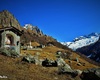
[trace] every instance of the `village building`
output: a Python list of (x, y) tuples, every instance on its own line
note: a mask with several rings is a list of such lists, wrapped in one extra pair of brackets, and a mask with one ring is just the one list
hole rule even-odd
[(14, 27), (3, 27), (5, 28), (0, 28), (0, 48), (9, 48), (14, 50), (18, 53), (20, 54), (20, 37), (22, 34), (22, 32), (18, 29)]

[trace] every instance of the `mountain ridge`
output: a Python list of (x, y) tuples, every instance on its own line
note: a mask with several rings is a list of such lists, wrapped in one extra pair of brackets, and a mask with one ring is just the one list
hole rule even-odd
[[(65, 63), (70, 65), (74, 71), (74, 69), (78, 69), (79, 71), (83, 70), (87, 68), (94, 68), (92, 67), (98, 68), (98, 65), (96, 65), (91, 62), (91, 63), (80, 55), (79, 55), (74, 51), (73, 51), (66, 46), (62, 45), (61, 43), (57, 42), (57, 40), (50, 36), (43, 34), (41, 30), (38, 30), (39, 28), (35, 26), (32, 26), (28, 28), (24, 28), (20, 26), (20, 25), (16, 19), (14, 19), (9, 25), (9, 19), (7, 19), (6, 26), (9, 27), (14, 23), (16, 23), (13, 26), (18, 23), (20, 27), (23, 32), (22, 36), (21, 37), (21, 43), (26, 44), (31, 41), (32, 42), (38, 42), (39, 44), (43, 44), (47, 45), (43, 48), (38, 49), (36, 46), (36, 48), (32, 48), (32, 50), (27, 50), (21, 49), (21, 56), (20, 56), (17, 58), (13, 58), (6, 56), (2, 55), (2, 53), (0, 53), (0, 67), (1, 75), (6, 75), (9, 80), (17, 80), (15, 79), (24, 80), (33, 80), (31, 79), (40, 80), (53, 80), (57, 79), (64, 80), (68, 79), (69, 80), (81, 80), (79, 75), (76, 77), (71, 76), (68, 72), (68, 74), (64, 74), (58, 75), (59, 74), (59, 67), (61, 67), (60, 69), (62, 70), (64, 69), (63, 67), (65, 67), (67, 69), (65, 65), (64, 65)], [(46, 60), (44, 59), (49, 59), (51, 60), (47, 62), (49, 62), (53, 61), (58, 58), (60, 54), (61, 54), (62, 54), (62, 58), (63, 58), (65, 62), (61, 63), (65, 66), (62, 67), (61, 66), (55, 67), (43, 67), (41, 64), (41, 59)], [(28, 60), (30, 60), (30, 56), (33, 61), (33, 57), (37, 59), (39, 57), (40, 65), (39, 65), (32, 63), (29, 62), (29, 63), (22, 61), (24, 57), (29, 56)], [(0, 25), (4, 24), (6, 22), (2, 22)], [(60, 51), (61, 51), (61, 53), (57, 53)], [(75, 75), (77, 74), (75, 71)], [(6, 20), (5, 17), (4, 19)], [(18, 27), (17, 25), (16, 28)], [(28, 45), (23, 45), (26, 46)], [(71, 74), (73, 75), (72, 72)], [(2, 17), (1, 15), (0, 17)], [(60, 62), (62, 62), (61, 60)], [(8, 25), (10, 26), (7, 26)], [(35, 49), (37, 50), (34, 50)], [(69, 69), (68, 70), (69, 72)]]
[(21, 44), (26, 44), (30, 42), (30, 41), (35, 42), (39, 42), (37, 43), (46, 45), (49, 43), (55, 44), (54, 45), (59, 47), (69, 49), (67, 47), (62, 45), (61, 43), (57, 42), (58, 41), (51, 36), (44, 34), (43, 33), (37, 26), (33, 26), (30, 24), (28, 24), (23, 27), (22, 27), (18, 21), (12, 13), (11, 13), (7, 10), (2, 10), (4, 11), (0, 11), (0, 28), (7, 27), (11, 27), (12, 26), (20, 30), (21, 31), (23, 31), (23, 33), (21, 37)]
[(100, 37), (99, 40), (96, 42), (90, 45), (86, 46), (83, 47), (76, 50), (76, 51), (86, 55), (87, 57), (97, 62), (100, 62)]
[(98, 41), (100, 34), (100, 33), (90, 33), (92, 34), (81, 36), (76, 38), (71, 42), (60, 42), (64, 45), (65, 45), (75, 51), (76, 49), (89, 45), (94, 43)]
[(42, 31), (37, 27), (39, 26), (34, 26), (31, 24), (25, 24), (23, 27), (23, 28), (28, 29), (33, 31), (37, 34), (40, 34), (42, 37), (44, 35)]

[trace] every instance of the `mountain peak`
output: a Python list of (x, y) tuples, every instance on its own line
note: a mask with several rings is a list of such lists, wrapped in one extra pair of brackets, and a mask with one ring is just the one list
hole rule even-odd
[[(100, 34), (98, 33), (90, 33), (92, 34), (82, 36), (75, 38), (72, 42), (68, 42), (62, 43), (62, 44), (67, 46), (73, 50), (75, 50), (82, 47), (89, 45), (98, 41)], [(70, 43), (70, 44), (69, 45), (69, 43)]]
[(94, 32), (88, 35), (89, 36), (99, 36), (100, 34), (98, 33), (94, 33)]
[(23, 27), (23, 28), (34, 31), (35, 33), (41, 35), (42, 37), (43, 33), (37, 26), (35, 26), (31, 25), (33, 24), (25, 24)]
[(0, 12), (8, 13), (12, 14), (7, 10), (3, 10)]

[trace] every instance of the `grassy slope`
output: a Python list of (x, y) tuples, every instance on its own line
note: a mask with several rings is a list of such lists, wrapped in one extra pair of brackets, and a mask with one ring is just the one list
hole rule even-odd
[[(26, 51), (24, 50), (23, 52), (23, 49), (21, 53), (24, 54), (24, 52), (29, 53), (34, 55), (34, 53), (38, 52), (42, 53), (40, 54), (40, 58), (47, 58), (52, 59), (56, 59), (55, 55), (56, 51), (60, 50), (61, 51), (66, 51), (63, 49), (61, 49), (57, 47), (53, 46), (48, 46), (50, 47), (45, 47), (44, 49), (40, 50), (35, 50), (31, 51), (33, 50)], [(73, 54), (72, 59), (74, 59), (77, 57), (78, 58), (80, 62), (85, 63), (85, 66), (78, 66), (76, 61), (74, 61), (72, 60), (72, 64), (71, 62), (70, 64), (68, 59), (65, 60), (67, 64), (68, 64), (74, 69), (78, 69), (82, 70), (88, 68), (98, 67), (90, 63), (85, 60), (80, 56), (74, 52), (70, 52), (69, 50), (65, 50)]]
[[(0, 56), (0, 75), (3, 75), (9, 77), (6, 79), (2, 79), (5, 80), (57, 80), (55, 79), (62, 80), (73, 80), (70, 76), (66, 75), (58, 75), (57, 72), (57, 67), (46, 67), (46, 68), (41, 66), (27, 63), (21, 61), (22, 57), (18, 58), (12, 58), (1, 55)], [(56, 59), (55, 54), (56, 51), (59, 50), (64, 50), (59, 48), (58, 48), (54, 46), (50, 47), (47, 47), (42, 50), (37, 50), (31, 51), (33, 50), (27, 51), (26, 52), (26, 53), (30, 53), (34, 55), (34, 53), (38, 52), (42, 53), (40, 55), (40, 58), (44, 58), (42, 57), (46, 58), (47, 57), (51, 59)], [(72, 64), (68, 63), (68, 60), (65, 61), (69, 64), (70, 64), (73, 69), (82, 69), (80, 70), (93, 67), (98, 67), (94, 65), (89, 63), (83, 59), (78, 55), (75, 53), (73, 53), (73, 58), (76, 58), (76, 56), (79, 57), (79, 60), (87, 64), (84, 66), (79, 66), (75, 65), (78, 63), (74, 61), (72, 61)], [(22, 50), (21, 52), (23, 55), (25, 51)], [(1, 78), (0, 80), (2, 80)], [(77, 78), (76, 80), (78, 80)]]
[(6, 57), (2, 55), (0, 55), (0, 75), (2, 76), (6, 76), (9, 78), (5, 79), (1, 79), (0, 77), (0, 80), (55, 80), (56, 78), (60, 80), (66, 80), (66, 78), (70, 80), (71, 80), (71, 77), (67, 75), (58, 75), (57, 72), (57, 67), (47, 67), (47, 68), (40, 66), (36, 65), (23, 62), (21, 62), (21, 58), (17, 58), (15, 59), (8, 57)]

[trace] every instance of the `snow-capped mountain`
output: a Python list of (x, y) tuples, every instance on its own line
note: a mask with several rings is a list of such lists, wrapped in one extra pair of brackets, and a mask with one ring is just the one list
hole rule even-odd
[(78, 48), (76, 51), (81, 53), (85, 55), (89, 58), (97, 62), (100, 62), (100, 37), (99, 40), (93, 44), (87, 46), (81, 47), (83, 48)]
[(33, 31), (36, 33), (44, 34), (43, 33), (37, 26), (34, 26), (30, 24), (25, 24), (23, 27), (23, 28), (32, 30)]
[(31, 25), (32, 24), (25, 24), (23, 28), (27, 29), (31, 29), (31, 31), (33, 27), (36, 27)]
[(71, 42), (61, 42), (62, 44), (67, 46), (73, 50), (75, 51), (76, 49), (89, 45), (98, 41), (100, 34), (96, 33), (90, 33), (92, 34), (81, 36), (76, 38)]
[(36, 30), (40, 32), (42, 31), (36, 26), (34, 26), (30, 24), (25, 24), (23, 28), (32, 30)]

